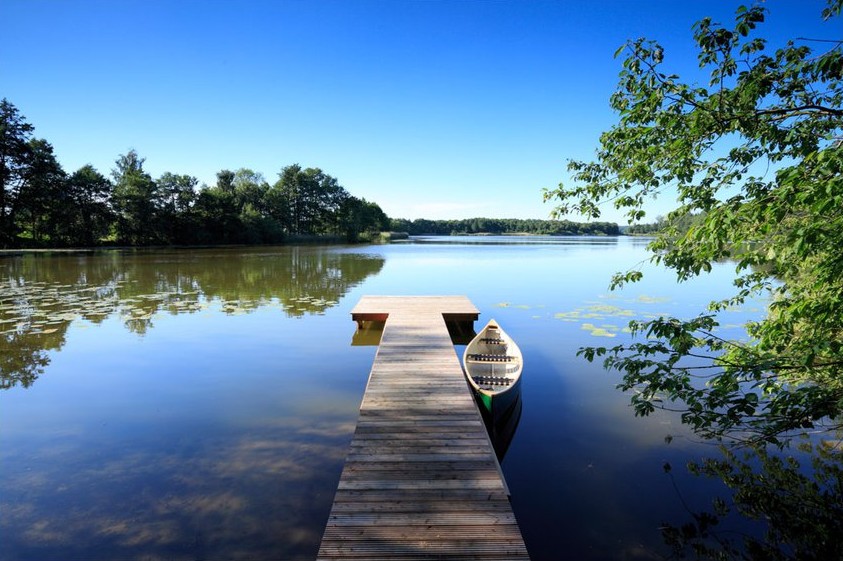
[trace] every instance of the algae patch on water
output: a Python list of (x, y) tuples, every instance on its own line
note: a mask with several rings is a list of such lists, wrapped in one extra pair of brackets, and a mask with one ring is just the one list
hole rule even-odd
[(642, 294), (637, 297), (635, 301), (641, 303), (650, 304), (661, 303), (665, 303), (670, 301), (671, 299), (667, 297), (654, 297), (647, 295)]
[(612, 325), (606, 325), (596, 326), (591, 323), (584, 323), (581, 325), (581, 329), (589, 331), (592, 336), (605, 337), (616, 337), (616, 332), (620, 329), (616, 326)]
[(554, 318), (564, 321), (580, 321), (584, 319), (600, 319), (620, 317), (632, 318), (636, 316), (636, 311), (629, 309), (621, 308), (617, 306), (604, 304), (593, 304), (578, 308), (571, 311), (554, 313)]

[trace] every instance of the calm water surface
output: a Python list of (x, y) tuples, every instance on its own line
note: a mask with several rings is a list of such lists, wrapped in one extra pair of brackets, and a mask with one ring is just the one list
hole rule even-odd
[[(612, 294), (607, 289), (611, 273), (637, 266), (646, 257), (643, 240), (620, 238), (426, 238), (390, 245), (343, 247), (293, 247), (32, 254), (0, 258), (0, 560), (136, 560), (315, 559), (376, 347), (361, 345), (349, 312), (362, 295), (466, 294), (481, 311), (480, 323), (495, 317), (518, 342), (525, 357), (521, 420), (502, 465), (525, 540), (533, 560), (576, 559), (657, 559), (666, 553), (658, 529), (662, 523), (687, 520), (684, 504), (703, 509), (717, 487), (673, 469), (672, 478), (661, 469), (665, 461), (677, 466), (715, 450), (686, 436), (673, 416), (634, 419), (626, 396), (613, 389), (619, 377), (574, 356), (580, 346), (627, 342), (626, 322), (666, 314), (693, 316), (711, 299), (729, 294), (730, 266), (719, 267), (701, 282), (676, 285), (670, 273), (649, 269), (644, 282)], [(752, 308), (729, 312), (723, 323), (726, 332), (760, 311)]]

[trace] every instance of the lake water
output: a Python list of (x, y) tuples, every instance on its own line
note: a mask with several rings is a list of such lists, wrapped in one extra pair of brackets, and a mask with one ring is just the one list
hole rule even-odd
[[(607, 290), (611, 274), (637, 266), (646, 258), (645, 240), (626, 238), (451, 237), (372, 246), (310, 246), (7, 255), (0, 262), (0, 560), (141, 560), (314, 559), (337, 485), (376, 347), (365, 345), (349, 313), (362, 295), (466, 294), (481, 311), (477, 328), (494, 317), (518, 343), (525, 357), (521, 419), (502, 464), (514, 509), (532, 559), (656, 559), (666, 552), (658, 528), (665, 522), (681, 523), (689, 517), (684, 505), (703, 509), (720, 486), (685, 474), (682, 464), (717, 451), (685, 434), (676, 417), (664, 414), (634, 419), (627, 397), (614, 388), (619, 376), (574, 356), (581, 345), (616, 345), (628, 340), (626, 322), (665, 314), (693, 316), (714, 298), (729, 294), (730, 265), (719, 266), (706, 278), (677, 286), (671, 273), (648, 268), (643, 282), (614, 293)], [(723, 331), (730, 332), (759, 309), (727, 311)], [(661, 468), (667, 461), (676, 467), (669, 476)]]

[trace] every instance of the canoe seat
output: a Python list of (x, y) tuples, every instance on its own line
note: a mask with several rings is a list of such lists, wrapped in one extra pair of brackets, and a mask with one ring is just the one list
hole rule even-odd
[(480, 341), (481, 342), (492, 345), (501, 345), (505, 344), (504, 340), (499, 338), (481, 338)]
[(473, 376), (474, 381), (479, 385), (492, 385), (507, 386), (512, 384), (514, 380), (512, 378), (495, 376)]
[(501, 363), (512, 362), (516, 360), (516, 357), (507, 355), (497, 354), (468, 354), (466, 359), (476, 362), (497, 362)]

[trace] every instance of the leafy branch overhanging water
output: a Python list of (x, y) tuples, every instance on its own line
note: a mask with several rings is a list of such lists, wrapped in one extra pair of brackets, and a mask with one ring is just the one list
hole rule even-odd
[[(843, 516), (824, 517), (816, 513), (840, 511), (842, 456), (831, 431), (839, 428), (843, 405), (843, 213), (843, 43), (840, 38), (795, 38), (773, 51), (757, 33), (767, 13), (759, 4), (739, 7), (731, 28), (704, 18), (693, 27), (699, 66), (708, 83), (684, 80), (667, 70), (669, 55), (657, 42), (638, 38), (617, 50), (624, 58), (618, 87), (610, 100), (619, 122), (602, 135), (594, 162), (569, 161), (574, 186), (545, 191), (545, 199), (556, 201), (558, 215), (577, 212), (597, 219), (604, 203), (625, 211), (631, 224), (644, 218), (647, 199), (676, 193), (679, 207), (666, 217), (664, 226), (650, 245), (652, 261), (675, 270), (680, 281), (704, 274), (717, 262), (728, 258), (736, 263), (735, 294), (690, 319), (666, 318), (629, 324), (639, 342), (612, 348), (592, 347), (580, 351), (589, 360), (604, 356), (605, 366), (623, 372), (622, 389), (630, 391), (636, 415), (646, 415), (658, 408), (680, 409), (683, 421), (701, 435), (732, 446), (743, 445), (753, 456), (745, 461), (727, 450), (725, 463), (705, 462), (696, 471), (719, 477), (733, 489), (732, 503), (742, 514), (765, 522), (766, 534), (730, 540), (711, 530), (726, 512), (722, 505), (684, 530), (668, 526), (664, 534), (679, 552), (690, 550), (705, 558), (822, 559), (843, 557), (839, 538)], [(746, 325), (750, 343), (723, 340), (713, 335), (718, 312), (754, 297), (770, 301), (765, 318)], [(793, 458), (792, 440), (800, 434), (814, 434), (804, 453), (811, 468)], [(776, 514), (780, 509), (800, 501), (784, 501), (784, 494), (803, 497), (806, 507), (787, 518)], [(829, 0), (821, 15), (826, 21), (839, 22), (842, 0)], [(634, 270), (615, 276), (613, 287), (640, 280), (642, 272)], [(684, 217), (697, 213), (703, 218), (683, 232), (679, 226)]]

